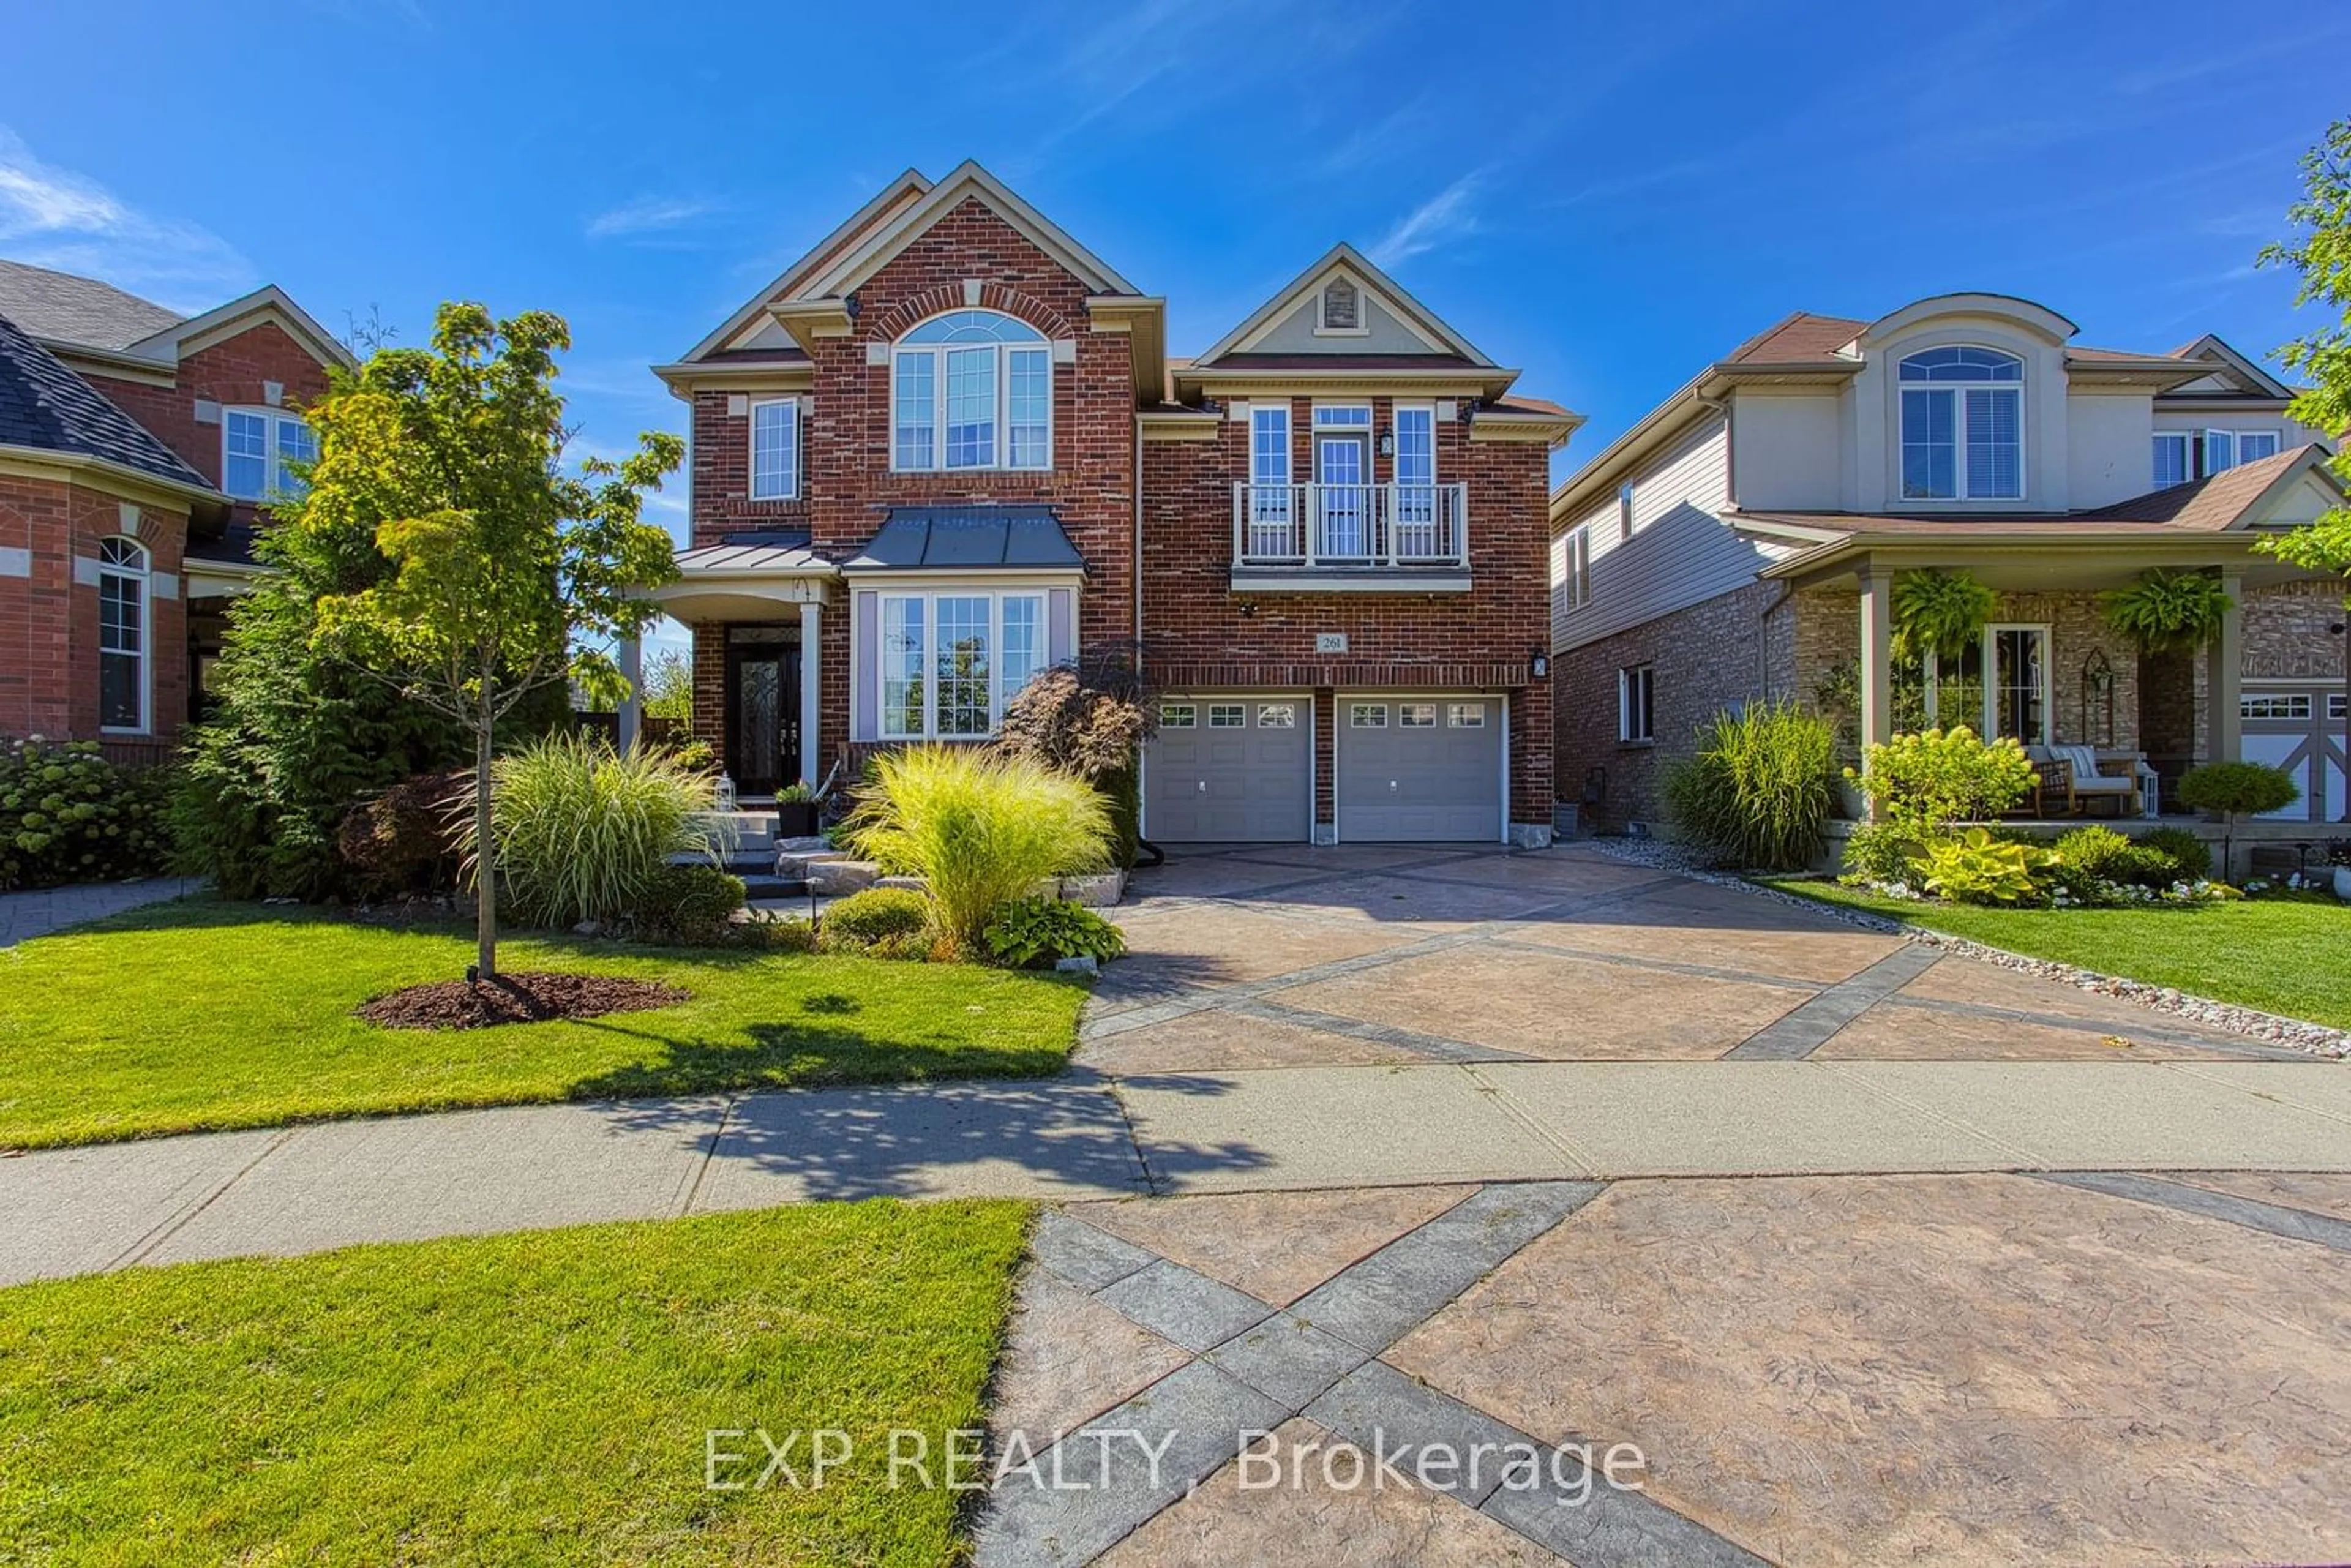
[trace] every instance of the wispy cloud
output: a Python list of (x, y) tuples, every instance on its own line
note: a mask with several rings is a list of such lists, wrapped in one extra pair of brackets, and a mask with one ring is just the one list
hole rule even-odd
[(589, 238), (624, 238), (674, 230), (720, 211), (720, 204), (704, 198), (645, 195), (600, 213), (588, 221), (584, 230)]
[(95, 277), (193, 314), (250, 289), (257, 280), (255, 267), (234, 246), (198, 225), (144, 213), (85, 175), (47, 164), (9, 128), (0, 124), (0, 242), (13, 257), (32, 265)]
[(1390, 270), (1405, 261), (1477, 231), (1475, 199), (1483, 177), (1482, 169), (1467, 172), (1399, 220), (1365, 253), (1374, 265)]

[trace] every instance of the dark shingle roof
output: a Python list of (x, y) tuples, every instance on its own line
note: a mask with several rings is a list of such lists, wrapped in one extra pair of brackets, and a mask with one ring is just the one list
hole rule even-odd
[(210, 491), (211, 484), (144, 428), (6, 318), (0, 315), (0, 444), (100, 459), (165, 480)]
[(0, 259), (0, 314), (37, 338), (106, 350), (120, 350), (183, 320), (180, 314), (98, 280)]

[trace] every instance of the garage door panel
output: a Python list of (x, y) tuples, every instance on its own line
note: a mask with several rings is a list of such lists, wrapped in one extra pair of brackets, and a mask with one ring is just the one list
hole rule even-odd
[[(1303, 841), (1309, 837), (1311, 731), (1296, 722), (1303, 698), (1247, 699), (1206, 696), (1171, 700), (1163, 709), (1163, 725), (1146, 757), (1146, 834), (1158, 842)], [(1187, 712), (1192, 723), (1180, 728), (1168, 722), (1167, 708)]]
[(1498, 699), (1377, 699), (1341, 696), (1337, 768), (1339, 835), (1343, 841), (1496, 841), (1501, 833), (1501, 707)]
[(2343, 735), (2344, 693), (2331, 683), (2305, 688), (2266, 688), (2243, 694), (2241, 757), (2284, 769), (2301, 789), (2303, 797), (2280, 811), (2262, 814), (2271, 820), (2337, 821), (2346, 809), (2346, 775)]

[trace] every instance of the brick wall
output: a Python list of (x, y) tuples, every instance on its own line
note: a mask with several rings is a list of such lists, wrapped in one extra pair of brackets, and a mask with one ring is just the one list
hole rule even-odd
[[(1506, 692), (1511, 699), (1512, 821), (1548, 824), (1552, 802), (1549, 691), (1529, 680), (1530, 662), (1549, 648), (1547, 453), (1540, 444), (1471, 442), (1466, 424), (1437, 425), (1437, 476), (1440, 483), (1466, 483), (1472, 591), (1467, 594), (1253, 593), (1232, 591), (1232, 486), (1249, 476), (1247, 423), (1228, 418), (1213, 441), (1154, 441), (1144, 447), (1143, 608), (1147, 664), (1161, 684), (1178, 688), (1305, 688), (1318, 691), (1318, 737), (1330, 735), (1328, 693), (1344, 688)], [(1311, 474), (1311, 399), (1292, 399), (1292, 473)], [(1329, 758), (1318, 761), (1318, 821), (1331, 821)], [(1316, 636), (1330, 632), (1348, 637), (1345, 654), (1317, 654)], [(1392, 399), (1373, 397), (1374, 429), (1392, 427)], [(1393, 480), (1393, 458), (1374, 454), (1374, 482)]]
[(283, 406), (296, 410), (325, 394), (328, 383), (326, 369), (277, 323), (265, 320), (180, 361), (172, 387), (159, 387), (85, 371), (87, 380), (179, 455), (216, 487), (222, 483), (222, 425), (196, 423), (195, 402), (203, 399), (226, 405), (266, 406), (266, 382), (276, 382), (283, 388)]
[[(99, 597), (97, 588), (74, 581), (73, 560), (97, 559), (99, 540), (125, 529), (120, 498), (81, 484), (0, 476), (0, 549), (29, 551), (30, 575), (0, 574), (0, 734), (37, 734), (68, 738), (99, 738)], [(175, 740), (186, 710), (188, 673), (183, 596), (159, 597), (151, 589), (148, 608), (150, 734), (159, 741)], [(136, 536), (150, 552), (151, 570), (181, 580), (187, 520), (183, 512), (141, 506)]]

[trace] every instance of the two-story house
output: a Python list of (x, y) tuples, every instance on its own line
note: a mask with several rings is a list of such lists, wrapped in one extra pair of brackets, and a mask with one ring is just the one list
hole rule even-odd
[(754, 800), (793, 779), (815, 784), (877, 746), (986, 738), (1031, 675), (1092, 647), (1132, 646), (1167, 696), (1144, 766), (1144, 833), (1163, 842), (1375, 840), (1548, 841), (1552, 798), (1548, 604), (1541, 584), (1548, 456), (1578, 422), (1559, 407), (1510, 395), (1514, 379), (1350, 247), (1339, 246), (1199, 357), (1167, 358), (1163, 299), (1144, 293), (975, 163), (937, 182), (906, 172), (681, 358), (654, 371), (692, 408), (691, 543), (658, 599), (695, 636), (695, 730), (718, 747), (740, 793)]
[[(2244, 757), (2286, 766), (2304, 785), (2294, 816), (2333, 821), (2344, 813), (2345, 659), (2340, 582), (2314, 580), (2254, 550), (2257, 538), (2343, 504), (2323, 440), (2287, 417), (2290, 390), (2215, 337), (2151, 355), (2074, 346), (2073, 323), (2037, 304), (2000, 295), (1928, 298), (1873, 321), (1796, 313), (1713, 363), (1569, 479), (1552, 497), (1552, 571), (1560, 794), (1607, 825), (1658, 815), (1661, 773), (1712, 714), (1762, 695), (1855, 713), (1860, 740), (1936, 721), (2047, 746), (2092, 747), (2107, 772), (2145, 766), (2144, 804), (2192, 761)], [(2155, 567), (2206, 570), (2220, 577), (2236, 608), (2201, 652), (2144, 655), (2105, 622), (2098, 598)], [(1967, 571), (2000, 596), (1979, 646), (1912, 666), (1893, 657), (1893, 583), (1922, 568)]]
[(310, 458), (316, 448), (298, 409), (326, 392), (328, 366), (352, 364), (350, 355), (279, 289), (270, 286), (191, 319), (93, 279), (0, 260), (0, 734), (99, 740), (117, 759), (150, 763), (169, 755), (185, 721), (201, 713), (205, 679), (220, 647), (227, 601), (248, 587), (256, 569), (250, 548), (270, 497), (290, 486), (289, 462)]

